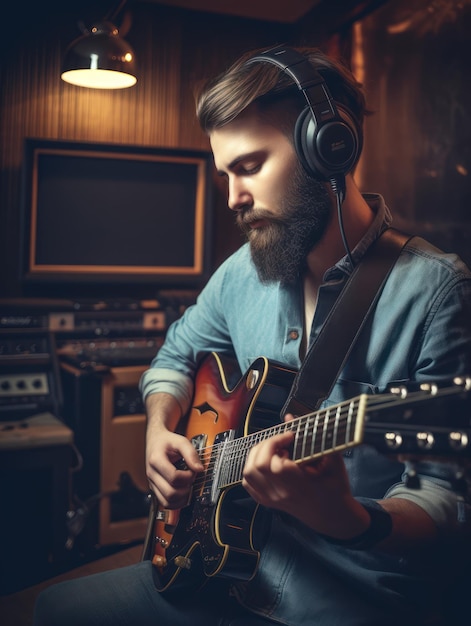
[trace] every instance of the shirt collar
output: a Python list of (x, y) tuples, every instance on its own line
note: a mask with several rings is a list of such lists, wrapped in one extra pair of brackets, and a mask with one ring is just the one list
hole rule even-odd
[[(372, 244), (392, 223), (392, 216), (383, 198), (380, 194), (370, 193), (363, 193), (363, 197), (375, 215), (373, 222), (365, 234), (352, 251), (352, 257), (355, 263), (358, 263)], [(341, 275), (347, 276), (351, 274), (353, 269), (346, 254), (345, 256), (336, 263), (336, 265), (327, 270), (324, 276), (324, 281), (328, 281), (341, 278)]]

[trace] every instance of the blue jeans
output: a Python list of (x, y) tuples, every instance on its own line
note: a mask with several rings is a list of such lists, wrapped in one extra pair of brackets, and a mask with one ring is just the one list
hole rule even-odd
[(33, 626), (219, 626), (266, 626), (272, 622), (247, 612), (229, 595), (227, 582), (211, 580), (196, 594), (175, 593), (173, 598), (156, 590), (152, 576), (152, 566), (148, 560), (137, 564), (85, 577), (59, 583), (45, 589), (37, 598)]

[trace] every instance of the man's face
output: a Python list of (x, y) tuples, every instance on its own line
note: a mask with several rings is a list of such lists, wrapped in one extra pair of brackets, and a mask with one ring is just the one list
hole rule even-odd
[(332, 206), (326, 185), (311, 178), (304, 171), (297, 158), (293, 145), (282, 131), (252, 112), (240, 116), (234, 121), (211, 133), (210, 140), (218, 173), (228, 181), (228, 207), (237, 212), (236, 219), (238, 224), (247, 235), (253, 260), (261, 279), (265, 282), (279, 281), (292, 284), (305, 269), (307, 255), (323, 236), (331, 215)]

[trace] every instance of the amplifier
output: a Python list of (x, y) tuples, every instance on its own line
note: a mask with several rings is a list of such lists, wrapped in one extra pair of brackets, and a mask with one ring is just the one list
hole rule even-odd
[(152, 337), (143, 337), (137, 336), (108, 339), (103, 338), (97, 339), (65, 339), (61, 337), (57, 337), (57, 351), (61, 363), (68, 363), (79, 369), (95, 371), (105, 369), (109, 367), (127, 365), (149, 365), (163, 343), (164, 337), (159, 335)]
[(53, 334), (46, 331), (40, 331), (33, 328), (29, 328), (21, 331), (10, 332), (0, 329), (0, 420), (5, 421), (21, 419), (44, 412), (49, 412), (56, 416), (60, 415), (62, 403), (62, 395), (57, 354)]
[(95, 336), (120, 335), (124, 333), (134, 333), (138, 331), (164, 331), (166, 327), (166, 319), (165, 312), (161, 310), (146, 311), (142, 310), (128, 311), (95, 310), (97, 311), (51, 312), (48, 317), (48, 326), (50, 330), (59, 333), (72, 333), (76, 336)]
[(173, 319), (171, 312), (167, 313), (157, 300), (147, 300), (77, 301), (19, 298), (21, 299), (0, 299), (0, 330), (36, 329), (45, 330), (63, 335), (83, 337), (116, 336), (126, 334), (164, 332), (168, 326), (167, 315)]
[(77, 536), (77, 541), (86, 553), (93, 547), (101, 547), (117, 543), (127, 543), (144, 538), (148, 512), (148, 485), (145, 470), (145, 428), (146, 421), (141, 397), (138, 388), (138, 382), (146, 366), (109, 367), (102, 370), (83, 370), (67, 363), (61, 363), (61, 374), (65, 396), (64, 415), (67, 424), (74, 431), (75, 441), (83, 460), (81, 470), (75, 473), (73, 484), (75, 496), (81, 504), (79, 510), (84, 511), (83, 528)]

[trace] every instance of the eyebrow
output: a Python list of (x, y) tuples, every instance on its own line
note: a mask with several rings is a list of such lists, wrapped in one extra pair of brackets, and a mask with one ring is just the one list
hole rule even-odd
[[(240, 155), (235, 158), (228, 164), (227, 171), (233, 170), (237, 165), (237, 164), (246, 159), (251, 158), (263, 151), (257, 150)], [(226, 171), (217, 169), (218, 176), (226, 176)]]

